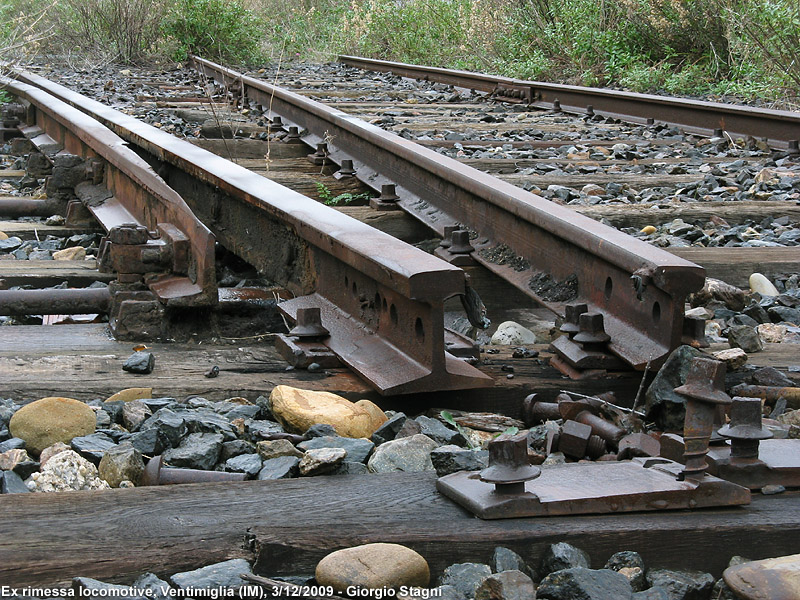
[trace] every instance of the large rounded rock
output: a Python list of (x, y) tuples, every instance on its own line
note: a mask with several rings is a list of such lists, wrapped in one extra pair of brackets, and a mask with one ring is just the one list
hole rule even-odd
[(37, 455), (44, 449), (58, 442), (69, 443), (73, 438), (88, 435), (95, 431), (96, 417), (94, 411), (84, 403), (74, 399), (58, 397), (47, 397), (26, 405), (14, 413), (9, 423), (9, 429), (12, 435), (25, 440), (27, 449)]
[(759, 293), (762, 296), (774, 297), (779, 295), (778, 290), (770, 280), (762, 274), (755, 272), (749, 278), (749, 284), (751, 291)]
[(408, 587), (427, 587), (430, 579), (429, 567), (425, 559), (413, 550), (398, 544), (374, 543), (335, 551), (322, 559), (317, 566), (315, 576), (318, 584), (332, 586), (338, 590), (343, 591), (350, 586), (372, 589)]
[(270, 396), (271, 409), (274, 416), (288, 432), (303, 433), (315, 424), (327, 424), (333, 426), (339, 436), (355, 438), (369, 438), (387, 419), (380, 407), (367, 400), (359, 400), (355, 404), (333, 393), (305, 390), (281, 385), (275, 387)]
[(536, 336), (532, 331), (513, 321), (507, 321), (500, 324), (491, 339), (491, 344), (496, 345), (509, 345), (532, 344), (536, 344)]

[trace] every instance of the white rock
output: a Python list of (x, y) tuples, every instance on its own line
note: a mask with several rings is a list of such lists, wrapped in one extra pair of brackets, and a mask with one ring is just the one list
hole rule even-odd
[(755, 272), (749, 277), (749, 283), (751, 291), (756, 292), (764, 296), (774, 297), (779, 295), (779, 292), (769, 279), (760, 273)]
[(36, 492), (51, 492), (110, 489), (109, 483), (99, 478), (98, 470), (93, 464), (72, 450), (66, 450), (52, 457), (45, 465), (40, 472), (33, 473), (26, 483), (30, 490)]
[(685, 316), (691, 318), (698, 318), (708, 320), (713, 318), (714, 312), (705, 307), (697, 307), (688, 310), (685, 312)]
[(780, 343), (784, 341), (788, 332), (788, 327), (784, 325), (773, 323), (766, 323), (757, 325), (756, 329), (762, 341), (766, 343)]
[(507, 321), (500, 324), (491, 339), (492, 345), (517, 345), (532, 344), (536, 343), (536, 335), (528, 329), (513, 321)]

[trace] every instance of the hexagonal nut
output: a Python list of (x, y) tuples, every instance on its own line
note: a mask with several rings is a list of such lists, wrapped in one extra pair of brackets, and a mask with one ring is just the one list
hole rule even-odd
[(559, 450), (567, 456), (576, 459), (581, 459), (585, 457), (589, 439), (592, 434), (591, 426), (569, 420), (563, 424), (559, 442)]

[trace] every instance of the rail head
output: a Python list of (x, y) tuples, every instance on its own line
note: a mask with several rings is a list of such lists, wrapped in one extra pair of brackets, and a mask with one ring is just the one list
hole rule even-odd
[(461, 269), (214, 154), (36, 75), (20, 72), (19, 77), (98, 119), (159, 167), (169, 183), (187, 198), (196, 214), (213, 229), (222, 243), (278, 282), (293, 284), (301, 297), (282, 304), (284, 312), (292, 317), (299, 308), (319, 308), (331, 336), (326, 343), (345, 362), (385, 394), (395, 394), (492, 386), (492, 379), (445, 350), (443, 309), (446, 298), (466, 293), (466, 275)]
[[(566, 302), (586, 302), (591, 309), (605, 313), (613, 351), (635, 366), (643, 366), (652, 358), (654, 365), (682, 340), (683, 298), (703, 285), (705, 271), (698, 266), (553, 203), (338, 110), (196, 56), (190, 58), (197, 71), (234, 89), (249, 101), (267, 107), (287, 124), (298, 124), (304, 131), (303, 140), (310, 145), (327, 139), (331, 160), (353, 159), (358, 179), (378, 190), (382, 183), (395, 183), (399, 199), (398, 205), (441, 235), (445, 226), (457, 224), (472, 231), (473, 258), (558, 313)], [(514, 261), (499, 261), (492, 257), (512, 252)], [(563, 289), (566, 281), (567, 292), (551, 293), (553, 288)]]
[[(150, 165), (129, 148), (125, 141), (100, 122), (40, 88), (8, 77), (0, 77), (0, 86), (35, 109), (35, 126), (70, 153), (90, 159), (100, 157), (105, 163), (100, 183), (109, 190), (119, 204), (103, 206), (105, 199), (92, 208), (102, 224), (108, 229), (116, 225), (138, 224), (153, 232), (169, 225), (192, 247), (179, 274), (166, 274), (150, 287), (167, 305), (207, 305), (216, 303), (217, 299), (214, 259), (214, 235), (193, 214), (181, 196), (177, 193), (154, 171)], [(115, 212), (111, 221), (102, 219), (104, 213)]]
[(515, 79), (472, 72), (342, 55), (338, 58), (343, 64), (367, 70), (389, 72), (405, 77), (434, 81), (496, 94), (499, 100), (514, 100), (514, 96), (505, 99), (502, 94), (508, 91), (516, 92), (516, 97), (538, 106), (551, 108), (557, 100), (563, 110), (584, 113), (589, 105), (597, 112), (625, 120), (633, 118), (638, 122), (652, 121), (686, 128), (696, 133), (711, 134), (717, 130), (723, 130), (734, 136), (750, 136), (760, 139), (767, 139), (777, 147), (785, 149), (791, 144), (796, 148), (800, 135), (800, 113), (789, 111), (616, 90)]
[(372, 277), (413, 298), (425, 299), (443, 297), (463, 290), (465, 278), (462, 270), (341, 213), (333, 208), (315, 201), (188, 142), (39, 76), (20, 72), (18, 78), (44, 90), (74, 107), (88, 112), (124, 139), (146, 149), (159, 159), (178, 165), (210, 184), (232, 193), (274, 214), (297, 229), (298, 234), (310, 243), (345, 260), (358, 257)]

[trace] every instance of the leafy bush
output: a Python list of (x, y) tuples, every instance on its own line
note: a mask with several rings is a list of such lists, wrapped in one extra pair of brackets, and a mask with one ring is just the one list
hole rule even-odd
[(79, 49), (96, 52), (109, 61), (134, 62), (142, 59), (157, 43), (166, 0), (60, 0), (55, 7), (54, 16), (60, 34)]
[(164, 32), (176, 46), (172, 56), (179, 60), (185, 59), (188, 54), (192, 53), (209, 58), (242, 62), (256, 61), (260, 58), (259, 45), (263, 32), (262, 22), (249, 10), (236, 0), (173, 0), (169, 8), (163, 27)]

